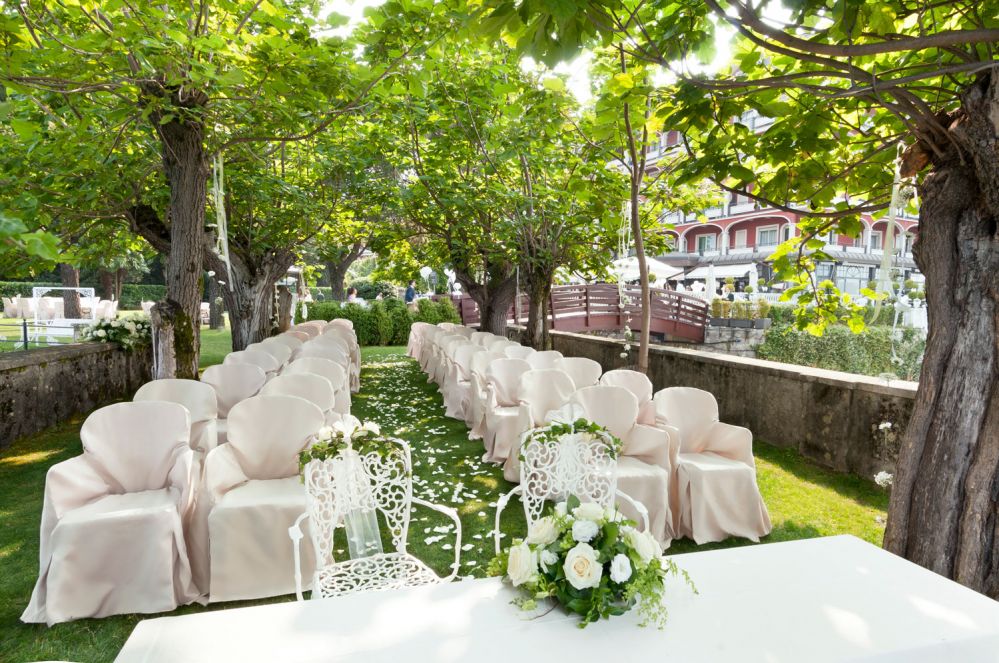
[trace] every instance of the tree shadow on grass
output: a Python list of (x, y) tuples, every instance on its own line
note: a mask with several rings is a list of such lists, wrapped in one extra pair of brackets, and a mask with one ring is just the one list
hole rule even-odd
[(794, 449), (777, 447), (761, 441), (754, 441), (754, 456), (774, 465), (794, 476), (801, 481), (828, 488), (844, 498), (849, 499), (863, 506), (884, 511), (888, 508), (889, 494), (871, 481), (851, 474), (836, 472), (803, 457)]

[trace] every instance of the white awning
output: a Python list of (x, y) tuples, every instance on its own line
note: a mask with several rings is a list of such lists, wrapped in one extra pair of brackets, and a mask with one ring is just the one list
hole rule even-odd
[[(756, 267), (754, 263), (740, 263), (736, 264), (720, 264), (713, 265), (713, 276), (717, 279), (722, 279), (730, 277), (735, 278), (744, 278), (751, 272), (751, 280), (755, 283), (757, 278), (756, 271)], [(705, 279), (709, 277), (712, 266), (704, 265), (694, 269), (683, 278), (687, 279)]]
[[(683, 270), (651, 258), (646, 258), (646, 264), (650, 277), (650, 282), (661, 282), (679, 275)], [(612, 264), (612, 272), (625, 281), (633, 281), (640, 278), (637, 258), (632, 256), (615, 260)]]

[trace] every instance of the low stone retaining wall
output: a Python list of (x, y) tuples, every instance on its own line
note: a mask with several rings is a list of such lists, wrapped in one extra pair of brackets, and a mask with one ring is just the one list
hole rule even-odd
[[(778, 446), (795, 448), (803, 455), (830, 469), (850, 472), (869, 479), (880, 470), (893, 471), (901, 437), (912, 413), (917, 383), (898, 380), (888, 383), (878, 378), (677, 347), (651, 346), (649, 361), (649, 376), (656, 390), (671, 386), (690, 386), (710, 391), (718, 399), (721, 420), (749, 428), (757, 438)], [(615, 340), (562, 332), (552, 332), (553, 347), (567, 356), (583, 356), (596, 360), (607, 370), (634, 366), (637, 356), (637, 343), (627, 357), (621, 357), (624, 343)], [(512, 328), (508, 333), (515, 339), (521, 330)], [(882, 427), (883, 422), (891, 422), (891, 428)]]
[(150, 350), (127, 352), (107, 343), (82, 343), (0, 354), (0, 449), (7, 447), (15, 440), (50, 427), (76, 414), (84, 413), (118, 399), (129, 398), (143, 384), (151, 379), (152, 358)]

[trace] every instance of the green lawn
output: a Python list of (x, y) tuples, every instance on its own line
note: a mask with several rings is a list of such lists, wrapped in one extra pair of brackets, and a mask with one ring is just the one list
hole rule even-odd
[[(366, 348), (363, 352), (362, 393), (355, 395), (353, 412), (362, 419), (374, 420), (412, 445), (417, 492), (431, 501), (455, 507), (461, 515), (463, 530), (462, 575), (481, 577), (492, 554), (492, 524), (497, 496), (511, 487), (502, 477), (501, 469), (481, 463), (482, 444), (468, 441), (463, 423), (443, 417), (439, 393), (400, 348)], [(28, 599), (37, 573), (38, 527), (46, 468), (81, 452), (78, 434), (82, 416), (44, 433), (20, 441), (0, 455), (0, 605), (0, 661), (68, 660), (80, 662), (111, 661), (140, 617), (128, 616), (82, 621), (48, 627), (22, 624), (17, 620)], [(759, 482), (776, 529), (765, 541), (774, 541), (849, 533), (880, 545), (888, 496), (861, 479), (828, 472), (800, 458), (795, 452), (756, 443)], [(453, 557), (454, 534), (443, 517), (416, 510), (409, 537), (412, 551), (443, 573)], [(228, 342), (227, 331), (203, 331), (202, 366), (220, 361)], [(513, 537), (524, 531), (523, 512), (515, 501), (505, 516), (502, 529)], [(670, 552), (686, 552), (700, 548), (688, 541), (674, 542)], [(709, 547), (744, 545), (749, 542), (732, 540)], [(176, 613), (196, 612), (207, 608), (189, 605)], [(214, 605), (210, 610), (246, 603)]]

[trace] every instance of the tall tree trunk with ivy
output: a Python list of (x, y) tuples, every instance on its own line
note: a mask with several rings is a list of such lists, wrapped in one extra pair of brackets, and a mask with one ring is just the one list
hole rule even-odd
[(915, 147), (927, 157), (933, 168), (922, 183), (919, 233), (914, 248), (915, 261), (926, 278), (929, 324), (927, 344), (913, 413), (906, 426), (894, 482), (884, 545), (888, 550), (999, 600), (999, 148), (999, 74), (985, 75), (963, 93), (961, 110), (950, 121), (951, 144), (940, 154)]

